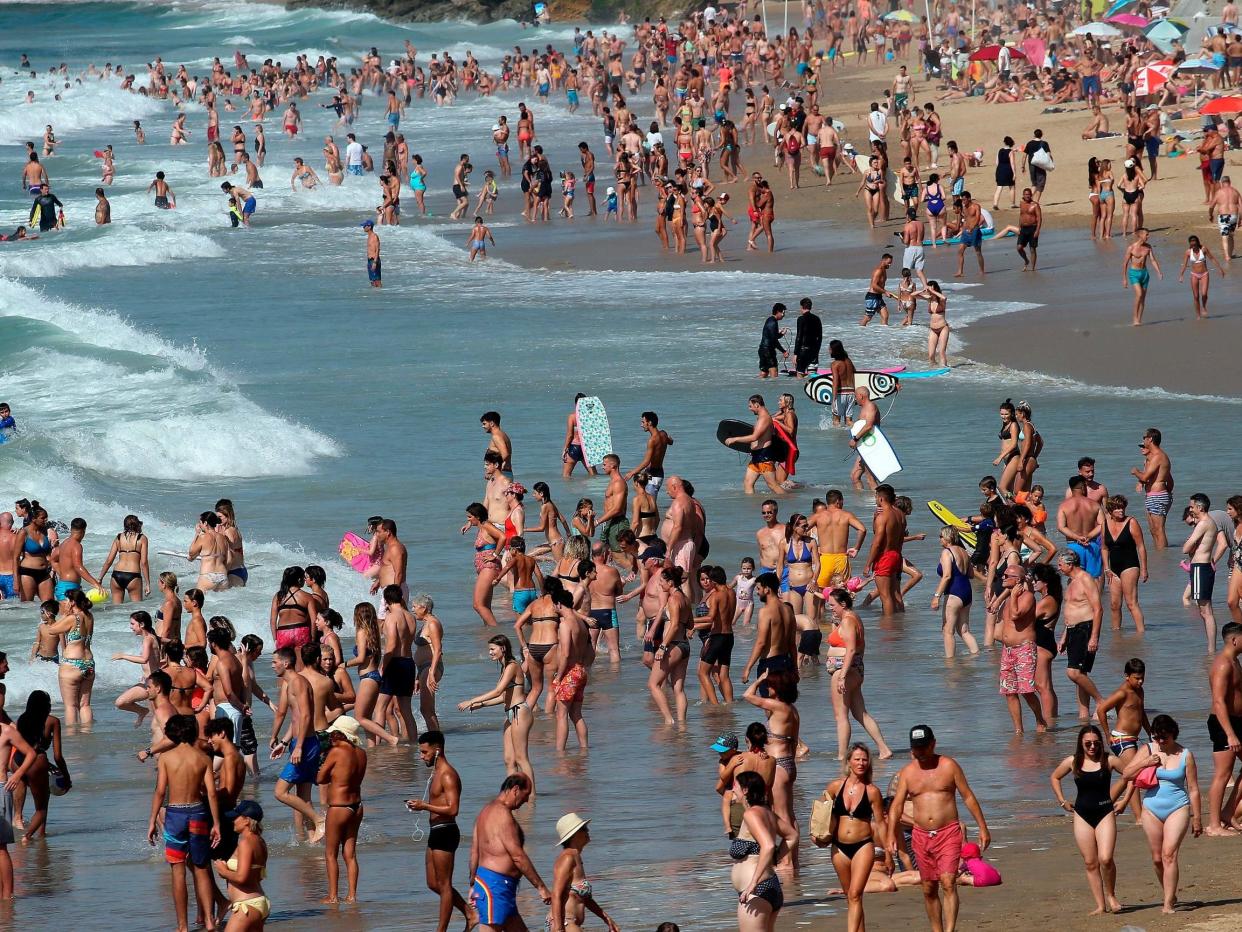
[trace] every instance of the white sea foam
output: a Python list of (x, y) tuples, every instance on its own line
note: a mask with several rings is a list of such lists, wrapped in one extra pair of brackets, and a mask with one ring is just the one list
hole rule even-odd
[[(38, 242), (21, 249), (6, 248), (0, 254), (0, 277), (49, 277), (75, 270), (112, 267), (129, 267), (161, 264), (181, 260), (219, 257), (226, 253), (219, 245), (202, 234), (180, 230), (150, 230), (134, 225), (118, 226), (101, 234), (94, 227), (82, 229), (77, 227), (43, 235)], [(87, 223), (86, 216), (70, 217), (70, 223)]]
[[(47, 124), (52, 124), (59, 139), (65, 140), (89, 134), (93, 130), (151, 117), (163, 110), (164, 104), (151, 98), (121, 90), (114, 85), (86, 78), (81, 86), (71, 80), (69, 89), (62, 86), (66, 82), (42, 77), (35, 79), (17, 77), (6, 80), (0, 93), (0, 144), (16, 144), (41, 138)], [(26, 91), (35, 91), (34, 104), (25, 104)], [(61, 94), (61, 101), (54, 100), (56, 94)]]

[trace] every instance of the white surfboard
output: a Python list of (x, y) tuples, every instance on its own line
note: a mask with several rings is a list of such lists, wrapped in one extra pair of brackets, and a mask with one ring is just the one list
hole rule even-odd
[(577, 401), (576, 410), (579, 431), (582, 437), (583, 457), (586, 464), (592, 466), (599, 466), (604, 456), (613, 452), (609, 421), (604, 405), (598, 397), (588, 396)]
[[(888, 477), (902, 470), (901, 463), (887, 438), (878, 426), (869, 431), (866, 437), (857, 443), (856, 449), (866, 466), (879, 482), (884, 482)], [(856, 437), (865, 428), (865, 424), (857, 422), (851, 426), (851, 434)]]

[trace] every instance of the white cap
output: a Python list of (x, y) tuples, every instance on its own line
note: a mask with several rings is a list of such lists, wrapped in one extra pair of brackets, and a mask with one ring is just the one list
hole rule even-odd
[(1124, 163), (1124, 168), (1129, 168), (1134, 167), (1136, 163), (1134, 159), (1126, 159)]
[(615, 188), (610, 186), (606, 189), (606, 193), (607, 195), (611, 195), (615, 193)]

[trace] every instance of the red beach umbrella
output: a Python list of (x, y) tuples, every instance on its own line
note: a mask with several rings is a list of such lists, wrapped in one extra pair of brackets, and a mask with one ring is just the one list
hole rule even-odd
[[(995, 61), (999, 58), (1000, 45), (991, 45), (982, 47), (974, 52), (969, 57), (969, 61)], [(1025, 59), (1026, 55), (1022, 50), (1016, 47), (1010, 46), (1010, 51), (1014, 59)]]
[(1203, 106), (1198, 112), (1202, 115), (1232, 114), (1242, 112), (1242, 96), (1227, 96), (1214, 99)]

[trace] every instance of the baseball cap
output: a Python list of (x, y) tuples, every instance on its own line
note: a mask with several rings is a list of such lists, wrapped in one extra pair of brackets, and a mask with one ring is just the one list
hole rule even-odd
[(724, 753), (728, 751), (736, 751), (739, 747), (739, 739), (734, 733), (722, 733), (716, 740), (710, 749), (715, 752), (720, 753)]
[(931, 744), (935, 741), (935, 736), (930, 726), (924, 724), (920, 724), (911, 728), (909, 735), (909, 743), (911, 748), (918, 748), (925, 747)]
[(374, 221), (369, 219), (360, 224), (360, 227), (365, 228), (374, 228)]
[(224, 814), (224, 818), (230, 819), (234, 819), (240, 816), (252, 819), (256, 821), (262, 821), (264, 814), (262, 807), (257, 801), (251, 800), (243, 800), (236, 805), (234, 809), (228, 811)]

